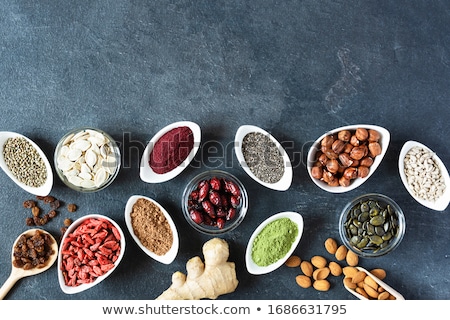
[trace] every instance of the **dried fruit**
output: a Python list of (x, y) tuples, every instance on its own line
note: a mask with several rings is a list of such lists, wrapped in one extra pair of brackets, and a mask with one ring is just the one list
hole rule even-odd
[(324, 257), (320, 256), (313, 256), (311, 259), (311, 263), (314, 267), (319, 268), (323, 268), (327, 265), (327, 261)]
[(341, 266), (337, 263), (333, 261), (331, 261), (328, 266), (329, 270), (330, 268), (330, 273), (334, 276), (339, 276), (341, 275), (343, 271)]
[(357, 266), (359, 262), (359, 258), (358, 255), (351, 250), (348, 250), (347, 253), (346, 257), (346, 261), (349, 266)]
[(75, 204), (71, 203), (67, 205), (67, 210), (70, 212), (75, 212), (77, 210), (77, 206)]
[(322, 280), (326, 279), (329, 275), (330, 274), (330, 270), (328, 267), (324, 267), (322, 268), (321, 268), (314, 270), (313, 275), (314, 276), (312, 276), (314, 280)]
[(335, 258), (339, 261), (341, 261), (345, 259), (347, 255), (348, 249), (344, 246), (346, 245), (340, 245), (336, 251), (335, 256)]
[(358, 271), (352, 278), (352, 282), (356, 284), (363, 281), (366, 276), (366, 273), (362, 271)]
[(311, 262), (305, 260), (301, 262), (300, 267), (304, 275), (311, 277), (314, 269), (312, 264), (311, 263)]
[(382, 280), (386, 277), (386, 271), (383, 269), (378, 268), (370, 270), (371, 275), (372, 274), (379, 279)]

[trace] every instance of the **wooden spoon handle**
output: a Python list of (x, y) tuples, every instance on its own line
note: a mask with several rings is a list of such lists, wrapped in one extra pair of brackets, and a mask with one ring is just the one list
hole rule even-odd
[(10, 290), (18, 280), (20, 278), (13, 274), (12, 273), (0, 289), (0, 300), (3, 300), (4, 298)]

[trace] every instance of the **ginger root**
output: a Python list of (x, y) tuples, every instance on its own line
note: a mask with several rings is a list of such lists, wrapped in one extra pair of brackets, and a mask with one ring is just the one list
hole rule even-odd
[(218, 238), (214, 238), (203, 244), (203, 252), (205, 263), (202, 262), (201, 258), (197, 256), (190, 259), (186, 264), (187, 276), (179, 271), (175, 272), (172, 276), (172, 283), (170, 287), (159, 296), (155, 300), (199, 300), (204, 298), (215, 299), (220, 295), (234, 292), (239, 282), (236, 277), (235, 266), (234, 262), (227, 262), (229, 255), (229, 248), (228, 244), (225, 240)]

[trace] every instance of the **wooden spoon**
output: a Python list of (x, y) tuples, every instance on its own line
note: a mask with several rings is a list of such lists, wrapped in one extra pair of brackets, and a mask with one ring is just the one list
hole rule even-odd
[(45, 266), (41, 268), (34, 268), (26, 270), (22, 268), (15, 267), (12, 262), (12, 269), (11, 273), (9, 277), (0, 289), (0, 300), (2, 300), (18, 280), (25, 277), (35, 275), (44, 272), (52, 266), (56, 260), (58, 253), (58, 246), (56, 241), (52, 235), (45, 231), (41, 229), (31, 229), (24, 232), (18, 236), (13, 245), (12, 252), (12, 261), (14, 261), (14, 248), (22, 235), (32, 236), (38, 230), (50, 236), (53, 241), (51, 248), (53, 249), (53, 253), (47, 261)]

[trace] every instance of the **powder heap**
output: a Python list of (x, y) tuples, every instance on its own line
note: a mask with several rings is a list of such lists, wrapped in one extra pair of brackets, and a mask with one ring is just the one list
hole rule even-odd
[(263, 228), (261, 232), (256, 237), (252, 246), (252, 260), (259, 266), (267, 266), (276, 262), (287, 254), (291, 248), (298, 234), (298, 225), (289, 218), (280, 218), (273, 221)]
[(163, 213), (157, 205), (148, 199), (139, 198), (133, 206), (131, 214), (131, 222), (133, 230), (135, 234), (143, 245), (149, 250), (160, 256), (166, 254), (172, 246), (173, 240), (173, 235), (172, 230), (166, 218)]
[(173, 129), (164, 134), (155, 144), (151, 152), (150, 157), (149, 164), (153, 171), (159, 174), (163, 174), (169, 172), (181, 164), (188, 156), (194, 145), (194, 139), (192, 130), (188, 127), (182, 126)]

